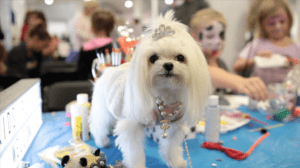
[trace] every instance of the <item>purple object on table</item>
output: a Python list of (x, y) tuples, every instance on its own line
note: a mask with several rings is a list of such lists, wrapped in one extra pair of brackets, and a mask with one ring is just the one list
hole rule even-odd
[(77, 63), (78, 61), (79, 56), (79, 52), (73, 51), (75, 50), (70, 50), (69, 56), (67, 58), (66, 56), (65, 62), (68, 63)]

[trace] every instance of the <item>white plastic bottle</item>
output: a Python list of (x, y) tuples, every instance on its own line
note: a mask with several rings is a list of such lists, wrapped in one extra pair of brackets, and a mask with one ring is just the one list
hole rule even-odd
[(89, 132), (88, 115), (89, 110), (87, 105), (88, 101), (88, 94), (84, 93), (81, 93), (77, 95), (77, 99), (78, 111), (79, 113), (82, 117), (82, 141), (86, 141), (90, 140)]
[(215, 95), (211, 95), (209, 98), (209, 100), (208, 105), (206, 109), (205, 122), (205, 141), (219, 143), (220, 139), (220, 111), (219, 100), (219, 96)]

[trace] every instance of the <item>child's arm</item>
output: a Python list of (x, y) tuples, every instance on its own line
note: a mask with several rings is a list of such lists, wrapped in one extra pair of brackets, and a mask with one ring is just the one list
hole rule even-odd
[(261, 45), (261, 41), (258, 39), (254, 39), (246, 45), (240, 53), (239, 52), (238, 58), (235, 63), (233, 67), (233, 70), (238, 73), (242, 73), (245, 71), (246, 71), (254, 65), (254, 56), (257, 55), (258, 46)]
[(238, 73), (242, 73), (242, 72), (246, 71), (246, 68), (251, 68), (254, 64), (254, 58), (252, 58), (247, 61), (247, 59), (243, 58), (238, 58), (234, 64), (233, 69), (234, 71)]
[(257, 100), (266, 100), (268, 96), (268, 93), (267, 88), (263, 81), (259, 78), (258, 77), (246, 78), (233, 74), (229, 73), (222, 69), (217, 67), (208, 66), (208, 70), (209, 70), (211, 76), (212, 84), (217, 87), (228, 88), (237, 91), (237, 92), (242, 94), (246, 94), (250, 97)]
[[(242, 72), (246, 71), (246, 68), (251, 68), (254, 64), (254, 58), (249, 59), (247, 63), (247, 60), (244, 58), (238, 58), (233, 67), (233, 70), (238, 73), (242, 73)], [(258, 51), (256, 54), (256, 56), (264, 57), (266, 58), (270, 58), (272, 55), (274, 53), (268, 50), (261, 50), (263, 51)]]

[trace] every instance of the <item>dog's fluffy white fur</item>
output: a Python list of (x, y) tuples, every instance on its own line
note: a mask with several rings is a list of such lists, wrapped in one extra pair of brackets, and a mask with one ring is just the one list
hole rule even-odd
[[(118, 67), (110, 67), (105, 69), (102, 75), (96, 82), (94, 88), (90, 117), (90, 130), (95, 140), (96, 146), (103, 147), (109, 145), (109, 139), (107, 136), (109, 132), (109, 126), (115, 125), (114, 134), (118, 136), (115, 141), (122, 153), (123, 153), (124, 163), (128, 168), (145, 168), (146, 159), (144, 151), (143, 143), (145, 135), (144, 130), (145, 127), (155, 123), (151, 113), (156, 105), (156, 97), (161, 98), (165, 104), (173, 104), (176, 102), (182, 102), (183, 106), (182, 111), (183, 117), (179, 120), (170, 124), (171, 128), (167, 130), (168, 137), (164, 141), (160, 142), (160, 152), (163, 159), (169, 167), (176, 168), (183, 168), (187, 167), (187, 162), (183, 159), (183, 155), (182, 143), (184, 138), (183, 127), (194, 125), (203, 117), (205, 108), (211, 89), (211, 83), (206, 60), (199, 46), (189, 34), (187, 26), (173, 19), (174, 11), (169, 11), (163, 16), (159, 16), (157, 20), (148, 30), (149, 33), (141, 40), (133, 54), (131, 62), (122, 65)], [(177, 33), (173, 35), (156, 40), (152, 38), (154, 30), (162, 24), (169, 27)], [(165, 62), (173, 64), (173, 68), (170, 72), (171, 76), (165, 75), (169, 72), (164, 67)], [(159, 59), (153, 63), (150, 61), (150, 57), (156, 54)], [(184, 55), (184, 62), (177, 61), (178, 55)]]

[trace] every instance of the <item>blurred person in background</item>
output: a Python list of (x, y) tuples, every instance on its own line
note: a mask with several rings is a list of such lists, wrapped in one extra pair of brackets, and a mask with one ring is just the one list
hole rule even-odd
[(38, 11), (34, 10), (36, 11), (28, 11), (26, 14), (22, 30), (21, 37), (21, 42), (24, 42), (25, 40), (26, 35), (29, 29), (35, 27), (36, 25), (43, 24), (46, 28), (46, 20), (44, 14), (42, 12)]
[(58, 57), (54, 55), (55, 51), (59, 50), (58, 49), (58, 46), (60, 42), (59, 38), (57, 36), (53, 36), (52, 38), (51, 36), (51, 40), (48, 46), (44, 48), (43, 47), (42, 54), (42, 55), (50, 59), (47, 60), (53, 61), (57, 61), (58, 59)]
[(6, 54), (6, 52), (4, 47), (0, 42), (0, 91), (4, 90), (6, 87), (6, 83), (8, 82), (5, 78), (6, 73), (7, 69), (6, 64), (5, 66), (5, 61), (7, 57)]
[(98, 8), (98, 4), (96, 1), (92, 0), (90, 1), (85, 1), (84, 4), (84, 8), (83, 12), (80, 13), (75, 16), (74, 20), (73, 29), (74, 27), (73, 48), (75, 51), (79, 51), (82, 46), (85, 42), (87, 42), (93, 38), (94, 36), (94, 35), (91, 29), (91, 16), (96, 9)]
[(6, 59), (7, 57), (6, 52), (4, 47), (0, 42), (0, 75), (2, 76), (6, 74), (7, 68), (5, 64)]
[(168, 10), (173, 9), (175, 12), (175, 18), (184, 24), (188, 26), (190, 25), (190, 21), (193, 15), (198, 11), (202, 9), (210, 7), (209, 6), (209, 4), (205, 1), (207, 0), (174, 0), (173, 4), (168, 6), (163, 9), (161, 13), (164, 15)]
[[(284, 82), (285, 78), (288, 73), (295, 65), (299, 64), (300, 56), (300, 46), (298, 42), (294, 41), (291, 37), (291, 30), (293, 23), (293, 14), (290, 6), (288, 1), (284, 0), (263, 0), (259, 1), (253, 1), (255, 2), (251, 8), (248, 18), (248, 29), (252, 30), (254, 34), (254, 39), (246, 45), (243, 49), (239, 54), (237, 59), (233, 67), (233, 69), (235, 72), (243, 74), (250, 73), (249, 76), (253, 77), (255, 76), (259, 77), (263, 80), (266, 85)], [(272, 67), (264, 68), (266, 67), (258, 67), (253, 58), (257, 56), (270, 59), (274, 54), (278, 54), (285, 57), (288, 61), (286, 66)]]
[(4, 47), (0, 42), (0, 91), (4, 90), (5, 89), (11, 85), (19, 80), (19, 78), (13, 77), (9, 77), (6, 75), (7, 69), (7, 65), (6, 67), (5, 62), (7, 58), (6, 52)]
[(49, 46), (50, 41), (51, 43), (51, 38), (44, 26), (45, 25), (40, 24), (30, 29), (26, 35), (25, 40), (25, 41), (19, 45), (13, 48), (8, 54), (6, 62), (7, 68), (7, 75), (11, 77), (24, 78), (31, 78), (40, 77), (40, 69), (43, 58), (42, 51)]
[[(43, 12), (36, 10), (32, 10), (34, 11), (28, 11), (26, 14), (23, 27), (22, 29), (21, 42), (21, 43), (24, 42), (26, 37), (27, 33), (28, 32), (36, 26), (38, 25), (42, 25), (46, 30), (47, 28), (47, 24), (45, 16)], [(50, 56), (53, 58), (50, 60), (56, 60), (57, 58), (58, 57), (54, 57), (54, 53), (57, 49), (59, 42), (58, 38), (54, 37), (50, 39), (52, 40), (51, 41), (48, 46), (41, 51), (44, 56)]]
[(211, 77), (212, 83), (215, 88), (215, 94), (221, 95), (227, 93), (222, 89), (230, 89), (235, 91), (241, 94), (246, 94), (253, 99), (258, 100), (266, 100), (268, 95), (267, 88), (261, 79), (257, 77), (248, 78), (244, 78), (238, 75), (231, 73), (227, 72), (227, 68), (224, 62), (219, 58), (224, 50), (225, 42), (225, 35), (227, 23), (225, 18), (222, 13), (211, 8), (207, 8), (197, 12), (191, 19), (190, 32), (193, 38), (198, 42), (202, 49), (203, 53), (207, 59), (208, 67)]
[(97, 58), (97, 52), (106, 55), (107, 49), (111, 54), (113, 46), (113, 41), (110, 35), (114, 28), (115, 22), (116, 24), (115, 14), (111, 11), (101, 9), (97, 9), (93, 14), (91, 19), (92, 25), (91, 29), (95, 37), (89, 41), (85, 43), (84, 44), (80, 51), (79, 55), (78, 70), (78, 77), (80, 80), (93, 79), (91, 72), (91, 66), (94, 59)]
[(134, 30), (132, 34), (133, 34), (133, 37), (137, 38), (138, 36), (139, 38), (142, 33), (142, 27), (140, 23), (140, 20), (138, 19), (134, 19), (133, 24), (133, 30)]

